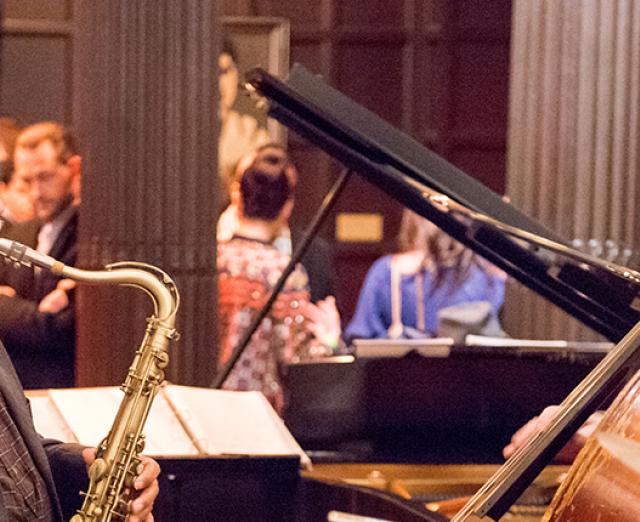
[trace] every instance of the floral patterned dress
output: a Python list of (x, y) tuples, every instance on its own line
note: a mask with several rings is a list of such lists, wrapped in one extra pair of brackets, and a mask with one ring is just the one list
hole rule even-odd
[[(309, 301), (308, 278), (303, 266), (298, 265), (288, 278), (283, 289), (268, 315), (264, 318), (251, 340), (247, 348), (225, 382), (224, 389), (245, 391), (250, 390), (261, 391), (280, 414), (284, 405), (284, 395), (280, 380), (282, 364), (290, 362), (304, 352), (306, 346), (313, 342), (300, 309), (303, 304)], [(248, 326), (266, 301), (289, 260), (289, 256), (281, 253), (270, 244), (247, 238), (234, 236), (230, 241), (218, 244), (217, 255), (218, 281), (218, 307), (219, 323), (218, 327), (220, 354), (219, 363), (223, 364), (229, 359)]]

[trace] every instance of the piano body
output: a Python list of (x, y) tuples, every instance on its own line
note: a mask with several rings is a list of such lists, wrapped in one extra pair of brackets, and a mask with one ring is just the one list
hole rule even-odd
[[(556, 251), (517, 238), (490, 224), (475, 220), (461, 219), (425, 195), (425, 189), (435, 191), (479, 214), (487, 216), (513, 228), (563, 244), (554, 234), (504, 201), (500, 197), (409, 137), (332, 88), (300, 66), (294, 66), (286, 83), (259, 69), (249, 72), (246, 85), (256, 95), (267, 100), (269, 115), (295, 131), (383, 190), (406, 206), (429, 219), (449, 234), (504, 270), (511, 276), (551, 301), (612, 341), (617, 342), (640, 320), (639, 289), (638, 281), (615, 273), (606, 266), (595, 265), (558, 255)], [(354, 465), (319, 464), (315, 473), (293, 480), (295, 493), (285, 487), (280, 493), (286, 496), (285, 504), (295, 506), (295, 510), (263, 518), (307, 521), (326, 520), (327, 510), (334, 509), (390, 520), (444, 520), (441, 515), (430, 514), (423, 505), (401, 499), (411, 481), (405, 468), (389, 467)], [(577, 426), (622, 386), (622, 379), (612, 388), (606, 389), (583, 409), (575, 420)], [(517, 493), (511, 493), (511, 504), (551, 458), (552, 452), (537, 468), (518, 481)], [(389, 366), (389, 361), (366, 362), (371, 368), (355, 370), (370, 379), (368, 372), (381, 376)], [(423, 479), (412, 482), (413, 487), (419, 489), (437, 473), (434, 466), (411, 471)], [(344, 428), (372, 430), (371, 419), (350, 418)], [(444, 482), (455, 483), (464, 472), (464, 467), (449, 467)], [(315, 417), (298, 419), (303, 426), (330, 417), (329, 411), (315, 411)], [(491, 374), (491, 361), (484, 361), (487, 382), (499, 386), (500, 372)], [(396, 361), (398, 379), (402, 377), (414, 361), (404, 359)], [(313, 479), (319, 476), (334, 478), (341, 476), (351, 476), (351, 484)], [(625, 367), (625, 376), (638, 366), (637, 356), (632, 356)], [(572, 434), (566, 433), (556, 441), (555, 450), (559, 449)], [(538, 520), (539, 514), (530, 514), (508, 520)], [(487, 469), (473, 468), (471, 472), (487, 477)], [(597, 361), (590, 359), (582, 370), (585, 374)], [(359, 487), (364, 484), (379, 487), (377, 491)], [(418, 421), (416, 435), (424, 427)], [(437, 419), (446, 422), (446, 412)], [(295, 419), (290, 419), (296, 436)], [(401, 399), (394, 397), (390, 402), (396, 403)], [(492, 423), (489, 415), (484, 422)], [(277, 496), (271, 500), (281, 503)], [(462, 488), (461, 494), (470, 493)], [(300, 379), (307, 380), (308, 373)]]
[(284, 416), (288, 428), (315, 462), (326, 461), (396, 463), (486, 464), (503, 462), (502, 450), (516, 430), (550, 404), (559, 404), (602, 359), (609, 349), (609, 343), (573, 343), (561, 348), (543, 344), (538, 348), (518, 346), (518, 340), (507, 346), (465, 346), (421, 347), (418, 340), (394, 342), (383, 341), (387, 348), (381, 357), (356, 345), (356, 357), (349, 361), (344, 356), (289, 366), (284, 379), (290, 398)]

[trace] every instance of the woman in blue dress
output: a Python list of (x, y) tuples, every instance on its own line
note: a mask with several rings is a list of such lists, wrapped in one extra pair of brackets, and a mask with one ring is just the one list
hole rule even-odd
[(435, 336), (438, 332), (438, 317), (441, 310), (458, 305), (482, 302), (496, 325), (499, 312), (504, 300), (505, 274), (447, 235), (427, 220), (405, 209), (399, 235), (400, 253), (379, 258), (369, 270), (360, 293), (354, 317), (344, 332), (344, 339), (348, 342), (356, 338), (389, 338)]

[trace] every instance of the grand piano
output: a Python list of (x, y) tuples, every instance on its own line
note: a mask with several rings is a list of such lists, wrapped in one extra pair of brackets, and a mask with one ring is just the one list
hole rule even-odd
[[(268, 103), (268, 114), (341, 161), (344, 166), (380, 188), (403, 204), (432, 221), (450, 235), (507, 272), (511, 276), (615, 343), (621, 340), (640, 319), (639, 280), (636, 273), (587, 257), (575, 256), (562, 239), (506, 202), (499, 196), (411, 138), (329, 86), (319, 77), (296, 64), (285, 82), (257, 68), (247, 75), (247, 88)], [(330, 509), (389, 520), (443, 520), (442, 516), (428, 512), (420, 502), (406, 501), (389, 492), (338, 483), (330, 484), (312, 475), (295, 480), (295, 494), (287, 487), (287, 506), (296, 506), (295, 510), (275, 515), (273, 519), (310, 521), (325, 520)], [(580, 409), (579, 413), (530, 470), (511, 487), (492, 515), (501, 515), (518, 497), (589, 414), (604, 404), (638, 366), (637, 350), (633, 350), (612, 382)], [(602, 359), (602, 353), (584, 361), (583, 367), (567, 381), (577, 381)], [(315, 420), (290, 418), (289, 422), (296, 435), (296, 420), (304, 427)], [(487, 381), (500, 379), (500, 370), (491, 374), (491, 364), (487, 364)], [(405, 361), (402, 370), (407, 371), (425, 361)], [(569, 389), (556, 390), (558, 395), (568, 394)], [(373, 473), (371, 477), (374, 486), (379, 475)], [(417, 437), (424, 427), (418, 423)], [(316, 419), (331, 414), (323, 411)], [(372, 429), (365, 422), (365, 431)], [(544, 405), (546, 399), (533, 407)], [(416, 456), (406, 456), (407, 462)]]
[[(534, 220), (522, 213), (495, 193), (391, 125), (329, 86), (320, 77), (295, 64), (286, 83), (259, 69), (249, 72), (247, 80), (252, 89), (268, 100), (269, 114), (337, 159), (346, 166), (405, 205), (433, 222), (449, 234), (504, 270), (513, 277), (614, 342), (620, 340), (640, 318), (639, 281), (621, 277), (606, 269), (556, 255), (535, 244), (519, 241), (492, 226), (479, 222), (465, 223), (424, 196), (424, 189), (433, 189), (478, 214), (488, 216), (509, 226), (562, 244), (563, 240)], [(614, 302), (609, 297), (616, 294)]]

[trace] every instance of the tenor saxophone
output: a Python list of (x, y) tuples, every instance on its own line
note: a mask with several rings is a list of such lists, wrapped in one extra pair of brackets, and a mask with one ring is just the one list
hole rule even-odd
[(155, 396), (164, 378), (164, 371), (169, 361), (168, 348), (170, 341), (176, 339), (178, 335), (174, 327), (179, 301), (179, 294), (173, 280), (160, 269), (147, 264), (126, 262), (112, 264), (99, 271), (83, 270), (68, 266), (19, 243), (5, 239), (0, 239), (0, 254), (15, 265), (36, 266), (81, 283), (132, 286), (141, 289), (151, 297), (154, 305), (154, 314), (147, 319), (147, 327), (141, 346), (137, 351), (121, 388), (124, 396), (110, 431), (96, 449), (96, 458), (89, 468), (89, 486), (87, 492), (80, 492), (85, 497), (81, 509), (71, 518), (71, 522), (106, 522), (126, 519), (133, 483), (144, 446), (143, 428)]

